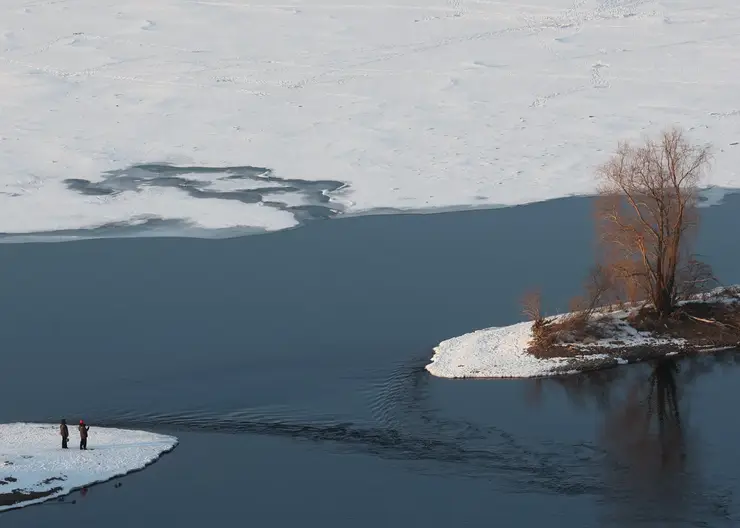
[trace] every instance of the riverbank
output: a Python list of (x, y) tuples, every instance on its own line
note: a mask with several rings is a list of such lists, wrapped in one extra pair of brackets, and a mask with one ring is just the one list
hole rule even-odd
[[(544, 349), (536, 343), (532, 322), (524, 322), (508, 326), (483, 329), (443, 341), (434, 350), (434, 354), (426, 368), (432, 375), (447, 378), (526, 378), (565, 375), (665, 357), (730, 349), (740, 347), (740, 331), (733, 321), (740, 320), (740, 298), (735, 291), (716, 290), (682, 303), (680, 317), (658, 324), (644, 316), (644, 310), (632, 307), (595, 314), (588, 323), (588, 331), (579, 337), (560, 336), (556, 343)], [(551, 323), (558, 324), (572, 314), (563, 314), (546, 319)]]

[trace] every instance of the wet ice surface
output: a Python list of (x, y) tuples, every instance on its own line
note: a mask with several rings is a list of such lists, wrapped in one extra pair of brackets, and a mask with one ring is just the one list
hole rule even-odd
[[(181, 167), (164, 164), (149, 164), (108, 172), (99, 182), (73, 177), (63, 181), (69, 191), (86, 199), (85, 206), (74, 211), (75, 222), (81, 227), (40, 232), (0, 233), (0, 240), (11, 241), (36, 240), (57, 240), (119, 236), (158, 236), (167, 235), (221, 237), (263, 232), (274, 227), (273, 221), (279, 219), (283, 228), (336, 215), (345, 208), (330, 195), (344, 186), (341, 182), (292, 180), (276, 177), (270, 169), (250, 166), (232, 167)], [(104, 209), (104, 223), (87, 229), (86, 224), (100, 222), (95, 216)], [(57, 203), (54, 210), (61, 215), (70, 214)]]
[[(141, 431), (120, 429), (91, 427), (87, 450), (79, 450), (79, 436), (74, 425), (69, 423), (70, 435), (69, 450), (62, 449), (59, 425), (27, 423), (0, 424), (0, 511), (36, 504), (68, 494), (73, 490), (108, 480), (141, 469), (157, 460), (162, 454), (174, 449), (178, 441), (175, 437)], [(28, 495), (26, 499), (11, 498), (7, 495), (17, 493)]]

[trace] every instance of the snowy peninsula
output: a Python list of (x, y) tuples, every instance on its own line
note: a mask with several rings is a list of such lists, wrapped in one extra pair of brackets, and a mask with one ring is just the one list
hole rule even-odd
[(0, 511), (27, 506), (65, 495), (77, 489), (112, 479), (143, 468), (157, 460), (161, 455), (174, 449), (179, 441), (174, 437), (141, 431), (91, 427), (89, 446), (88, 451), (80, 451), (75, 444), (77, 438), (73, 430), (69, 450), (61, 450), (61, 441), (58, 430), (59, 426), (54, 424), (12, 423), (0, 425)]
[[(483, 329), (443, 341), (434, 350), (434, 354), (426, 368), (432, 375), (448, 378), (526, 378), (564, 375), (664, 357), (729, 349), (740, 347), (740, 340), (737, 333), (728, 331), (720, 325), (709, 326), (700, 321), (693, 324), (683, 321), (670, 323), (664, 328), (647, 330), (641, 326), (638, 307), (618, 310), (607, 310), (593, 316), (592, 328), (600, 337), (556, 345), (544, 354), (533, 347), (533, 322), (524, 322), (508, 326)], [(687, 314), (711, 315), (713, 322), (718, 313), (730, 314), (735, 321), (740, 317), (740, 298), (723, 296), (719, 289), (681, 304)], [(564, 320), (569, 314), (562, 314), (547, 319), (554, 323)]]

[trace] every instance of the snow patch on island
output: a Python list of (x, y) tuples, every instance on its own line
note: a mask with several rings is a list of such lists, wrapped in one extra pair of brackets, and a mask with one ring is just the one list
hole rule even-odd
[(504, 378), (509, 377), (534, 377), (550, 375), (566, 363), (563, 358), (539, 359), (526, 351), (532, 336), (532, 322), (525, 322), (510, 326), (480, 330), (447, 340), (442, 342), (434, 349), (435, 353), (426, 369), (435, 376), (451, 378), (486, 377)]
[(74, 427), (70, 426), (70, 449), (62, 450), (59, 426), (53, 424), (13, 423), (0, 425), (0, 511), (27, 506), (68, 494), (77, 489), (112, 479), (143, 468), (174, 448), (178, 442), (176, 437), (141, 431), (91, 427), (88, 450), (83, 452), (75, 444), (78, 438)]

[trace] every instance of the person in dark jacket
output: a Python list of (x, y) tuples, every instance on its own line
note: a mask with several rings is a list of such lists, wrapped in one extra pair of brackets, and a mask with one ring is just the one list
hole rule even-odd
[(62, 438), (62, 449), (68, 449), (69, 431), (65, 419), (62, 419), (60, 426), (60, 434)]
[(87, 450), (87, 442), (89, 427), (85, 424), (83, 420), (80, 420), (79, 428), (80, 440), (80, 450)]

